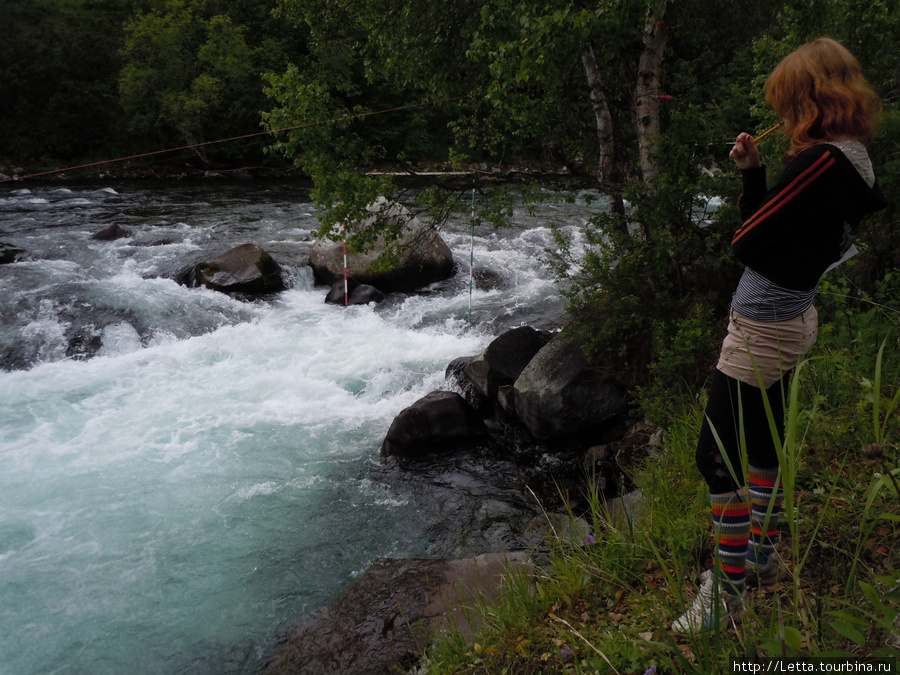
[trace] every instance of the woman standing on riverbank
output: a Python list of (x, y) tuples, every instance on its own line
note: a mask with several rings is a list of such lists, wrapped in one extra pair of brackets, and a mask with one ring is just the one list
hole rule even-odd
[[(742, 172), (743, 190), (739, 205), (743, 223), (733, 237), (732, 251), (746, 266), (733, 300), (727, 333), (713, 379), (696, 452), (697, 465), (709, 488), (716, 547), (715, 566), (701, 575), (701, 588), (691, 607), (671, 625), (674, 632), (685, 634), (711, 628), (744, 612), (746, 582), (773, 583), (783, 568), (775, 548), (782, 493), (776, 445), (784, 440), (784, 393), (792, 371), (817, 340), (817, 316), (813, 301), (822, 274), (854, 253), (853, 241), (862, 216), (885, 206), (864, 144), (871, 136), (880, 104), (852, 54), (836, 41), (825, 37), (804, 45), (786, 57), (772, 72), (765, 86), (766, 99), (782, 120), (791, 142), (787, 167), (771, 190), (766, 191), (766, 176), (755, 140), (747, 133), (738, 134), (730, 155)], [(766, 411), (767, 399), (780, 439), (773, 439)], [(746, 454), (746, 476), (742, 459), (742, 447)]]

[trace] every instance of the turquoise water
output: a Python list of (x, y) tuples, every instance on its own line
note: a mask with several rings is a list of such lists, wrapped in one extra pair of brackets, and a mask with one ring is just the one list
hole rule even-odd
[[(3, 316), (0, 344), (8, 369), (0, 377), (0, 673), (103, 673), (254, 672), (280, 625), (331, 600), (377, 557), (423, 555), (433, 548), (434, 518), (400, 483), (375, 480), (379, 446), (395, 414), (431, 390), (445, 388), (444, 371), (451, 359), (480, 351), (499, 332), (519, 323), (550, 322), (561, 310), (555, 283), (539, 258), (552, 237), (540, 218), (507, 233), (478, 232), (475, 260), (505, 280), (498, 288), (473, 292), (473, 324), (467, 323), (469, 236), (464, 227), (444, 233), (460, 265), (456, 277), (421, 294), (393, 298), (381, 306), (341, 308), (323, 304), (325, 289), (313, 286), (303, 260), (315, 222), (295, 186), (278, 186), (29, 188), (0, 193), (0, 238), (32, 252), (31, 259), (0, 268)], [(270, 302), (242, 303), (211, 291), (182, 288), (164, 276), (182, 261), (246, 241), (260, 244), (287, 268), (293, 287)], [(132, 229), (131, 238), (109, 243), (92, 242), (89, 235), (114, 221)], [(92, 359), (71, 351), (75, 329), (103, 344)]]

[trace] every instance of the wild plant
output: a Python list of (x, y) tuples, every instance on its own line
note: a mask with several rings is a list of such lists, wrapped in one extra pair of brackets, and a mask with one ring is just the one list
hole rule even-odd
[[(562, 529), (550, 535), (548, 553), (531, 574), (512, 578), (499, 607), (477, 608), (488, 616), (486, 632), (473, 643), (453, 642), (428, 672), (588, 673), (593, 672), (630, 673), (657, 672), (714, 673), (727, 671), (733, 660), (769, 656), (846, 656), (876, 658), (900, 656), (900, 575), (891, 546), (900, 517), (900, 471), (896, 468), (899, 397), (895, 384), (896, 361), (884, 342), (876, 357), (873, 346), (874, 378), (858, 378), (863, 390), (843, 391), (833, 400), (818, 394), (830, 372), (845, 367), (836, 377), (848, 375), (850, 353), (821, 353), (799, 364), (783, 394), (785, 415), (784, 442), (778, 441), (785, 495), (781, 523), (792, 576), (771, 589), (751, 589), (753, 604), (741, 623), (681, 639), (669, 632), (669, 623), (689, 603), (692, 593), (686, 584), (708, 550), (708, 509), (704, 484), (694, 468), (693, 452), (701, 416), (702, 400), (675, 400), (667, 414), (664, 450), (644, 462), (635, 478), (643, 497), (636, 518), (617, 519), (588, 476), (585, 510), (566, 515), (581, 522), (578, 536), (566, 536)], [(864, 468), (859, 447), (882, 443), (877, 468)], [(871, 542), (883, 529), (889, 533), (886, 551)], [(847, 437), (855, 433), (866, 442), (853, 445)], [(769, 411), (770, 431), (777, 436), (773, 411)]]
[[(885, 446), (896, 433), (897, 423), (895, 417), (900, 401), (900, 386), (891, 397), (884, 395), (883, 369), (884, 353), (887, 342), (885, 337), (880, 346), (876, 357), (874, 379), (861, 382), (871, 403), (871, 442), (863, 447), (863, 454), (870, 464), (881, 465), (874, 475), (867, 491), (851, 568), (847, 580), (847, 596), (849, 601), (829, 612), (829, 626), (836, 633), (847, 639), (858, 653), (878, 657), (900, 657), (900, 569), (891, 569), (889, 574), (875, 575), (871, 582), (860, 578), (860, 567), (865, 544), (880, 523), (900, 523), (900, 467), (890, 467), (885, 458)], [(857, 586), (865, 599), (865, 603), (859, 602), (853, 592)], [(846, 650), (832, 650), (831, 653), (842, 656), (850, 653)]]

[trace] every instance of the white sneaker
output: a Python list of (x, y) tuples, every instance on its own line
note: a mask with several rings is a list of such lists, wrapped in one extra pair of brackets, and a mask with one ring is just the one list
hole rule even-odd
[(724, 624), (727, 620), (740, 616), (745, 611), (744, 596), (730, 594), (720, 586), (716, 588), (713, 568), (701, 573), (701, 585), (697, 596), (688, 610), (672, 623), (671, 628), (673, 632), (683, 635), (707, 631)]

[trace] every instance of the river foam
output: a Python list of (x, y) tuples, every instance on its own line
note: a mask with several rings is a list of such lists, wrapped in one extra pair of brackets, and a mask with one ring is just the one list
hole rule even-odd
[[(3, 311), (0, 346), (16, 357), (0, 376), (0, 601), (0, 673), (20, 675), (48, 672), (175, 673), (253, 672), (278, 626), (329, 601), (376, 557), (424, 555), (431, 549), (436, 514), (422, 511), (427, 498), (402, 484), (371, 480), (381, 442), (394, 415), (430, 391), (444, 387), (444, 369), (454, 358), (479, 352), (495, 335), (512, 326), (558, 316), (560, 304), (554, 281), (539, 259), (553, 238), (541, 222), (502, 233), (479, 229), (474, 239), (476, 265), (490, 269), (500, 281), (492, 287), (469, 290), (468, 259), (473, 236), (464, 226), (444, 233), (460, 266), (455, 277), (420, 294), (392, 297), (382, 305), (343, 308), (324, 304), (324, 288), (313, 286), (303, 259), (313, 225), (311, 204), (297, 198), (296, 186), (148, 188), (19, 189), (0, 195), (1, 237), (29, 251), (29, 259), (0, 268)], [(276, 250), (294, 286), (267, 302), (243, 303), (212, 291), (182, 288), (165, 275), (177, 258), (217, 252), (249, 239)], [(131, 237), (111, 243), (92, 242), (89, 234), (115, 222), (129, 228)], [(101, 345), (92, 358), (71, 354), (74, 330)]]

